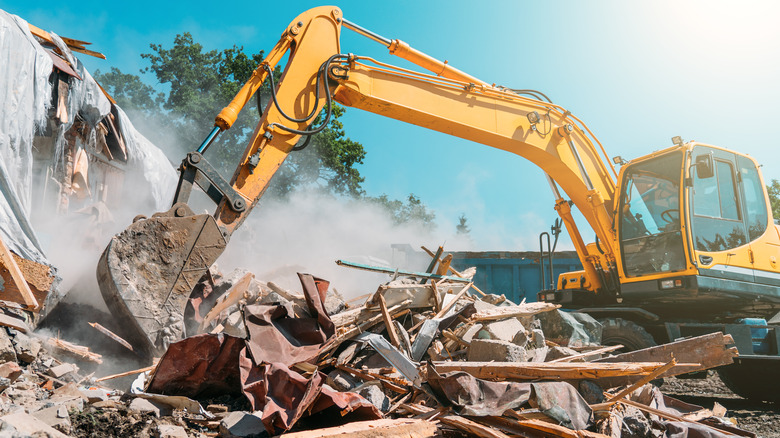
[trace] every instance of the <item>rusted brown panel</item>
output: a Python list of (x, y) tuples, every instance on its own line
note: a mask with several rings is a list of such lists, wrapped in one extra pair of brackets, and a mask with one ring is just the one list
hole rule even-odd
[(179, 395), (194, 398), (212, 395), (233, 394), (241, 394), (238, 363), (240, 351), (244, 348), (244, 340), (224, 334), (203, 334), (184, 339), (171, 345), (160, 360), (147, 388), (147, 392), (170, 395)]

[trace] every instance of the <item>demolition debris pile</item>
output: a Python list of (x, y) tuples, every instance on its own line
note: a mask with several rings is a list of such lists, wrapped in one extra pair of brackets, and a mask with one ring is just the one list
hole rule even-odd
[[(602, 436), (755, 436), (727, 422), (724, 408), (705, 409), (664, 396), (650, 381), (731, 363), (736, 351), (729, 336), (713, 334), (619, 355), (619, 346), (599, 346), (601, 325), (587, 315), (563, 312), (548, 303), (513, 303), (502, 296), (480, 294), (465, 272), (452, 277), (441, 275), (448, 267), (440, 265), (439, 274), (419, 273), (402, 276), (379, 286), (375, 292), (346, 303), (327, 281), (301, 273), (302, 294), (256, 280), (251, 273), (239, 269), (226, 276), (212, 270), (201, 281), (189, 301), (179, 328), (187, 337), (170, 343), (164, 355), (147, 368), (96, 379), (93, 371), (101, 356), (58, 339), (39, 340), (8, 314), (0, 335), (0, 383), (6, 388), (0, 395), (0, 418), (4, 428), (25, 434), (123, 436), (258, 436), (284, 434), (300, 437), (353, 436), (442, 436), (453, 432), (480, 437), (531, 436), (591, 437)], [(126, 392), (101, 386), (122, 378), (134, 380)], [(101, 327), (100, 331), (119, 345), (118, 327)]]

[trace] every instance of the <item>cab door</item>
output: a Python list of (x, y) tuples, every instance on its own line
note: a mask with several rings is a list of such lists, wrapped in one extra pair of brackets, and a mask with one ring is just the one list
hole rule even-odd
[(751, 260), (754, 271), (754, 278), (756, 283), (768, 285), (780, 286), (780, 265), (778, 261), (780, 249), (780, 240), (775, 226), (769, 227), (769, 218), (771, 217), (763, 183), (756, 165), (753, 160), (747, 157), (737, 155), (737, 161), (739, 182), (743, 200), (743, 210), (752, 257)]
[(720, 149), (697, 145), (692, 150), (691, 182), (689, 186), (689, 194), (692, 244), (700, 275), (749, 282), (754, 282), (753, 263), (753, 256), (749, 243), (748, 232), (745, 219), (746, 212), (744, 207), (738, 162), (736, 154)]

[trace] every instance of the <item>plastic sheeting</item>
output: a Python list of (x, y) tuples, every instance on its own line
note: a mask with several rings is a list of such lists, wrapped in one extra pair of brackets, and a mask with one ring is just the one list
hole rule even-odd
[(35, 131), (44, 129), (47, 122), (47, 111), (50, 105), (51, 87), (48, 80), (53, 64), (52, 60), (30, 33), (27, 22), (0, 10), (0, 63), (3, 67), (0, 77), (0, 191), (0, 234), (8, 247), (25, 258), (44, 263), (45, 258), (29, 223), (32, 189), (32, 148)]
[(128, 164), (134, 172), (140, 172), (141, 177), (135, 180), (146, 182), (147, 187), (137, 187), (136, 192), (142, 195), (150, 193), (153, 211), (164, 211), (170, 208), (178, 180), (175, 169), (163, 152), (136, 130), (123, 110), (116, 106), (119, 117), (119, 127), (125, 140), (128, 151)]
[[(44, 131), (48, 123), (48, 111), (51, 106), (52, 89), (49, 81), (53, 65), (51, 57), (31, 34), (26, 21), (0, 10), (0, 134), (0, 236), (10, 249), (25, 258), (41, 263), (49, 264), (30, 223), (33, 161), (32, 149), (35, 133)], [(132, 183), (136, 195), (134, 201), (140, 201), (151, 210), (165, 210), (169, 208), (177, 180), (175, 169), (162, 152), (134, 128), (125, 114), (118, 109), (120, 128), (129, 152), (128, 171), (130, 179), (137, 174), (141, 178), (134, 178)], [(87, 138), (88, 148), (96, 145), (96, 125), (111, 112), (111, 104), (90, 74), (57, 35), (50, 32), (53, 41), (83, 79), (70, 77), (67, 108), (69, 120), (56, 128), (55, 155), (55, 166), (61, 166), (65, 144), (65, 132), (72, 127), (77, 114), (90, 128)], [(137, 183), (144, 180), (146, 185)]]

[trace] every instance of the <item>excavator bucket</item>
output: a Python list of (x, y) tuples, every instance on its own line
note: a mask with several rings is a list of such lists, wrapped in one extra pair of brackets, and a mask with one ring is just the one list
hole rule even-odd
[(185, 337), (183, 318), (184, 309), (194, 287), (225, 249), (226, 241), (212, 216), (205, 214), (195, 215), (186, 204), (178, 203), (167, 212), (154, 214), (151, 218), (137, 220), (124, 231), (113, 237), (98, 263), (97, 276), (101, 292), (109, 309), (125, 330), (123, 334), (145, 357), (159, 356), (172, 343)]

